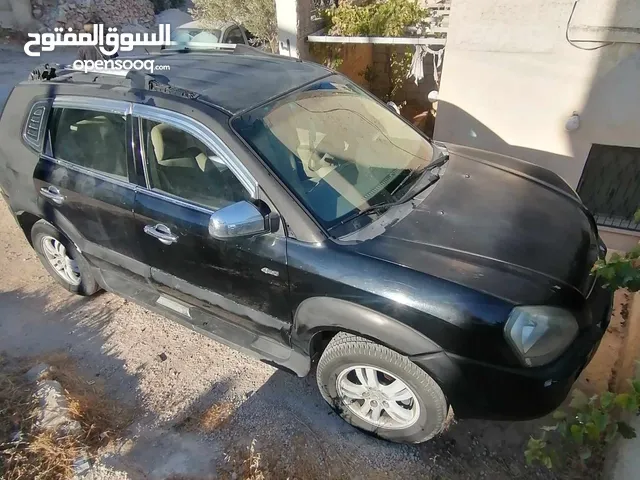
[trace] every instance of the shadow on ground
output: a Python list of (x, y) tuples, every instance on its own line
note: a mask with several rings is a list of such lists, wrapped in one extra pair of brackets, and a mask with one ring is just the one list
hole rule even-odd
[[(414, 446), (392, 444), (364, 434), (346, 424), (328, 407), (318, 392), (313, 375), (302, 379), (277, 370), (257, 390), (230, 394), (236, 378), (229, 373), (217, 379), (205, 393), (196, 397), (189, 405), (171, 419), (157, 422), (157, 414), (140, 410), (140, 420), (132, 425), (129, 436), (106, 453), (103, 464), (126, 472), (131, 479), (165, 479), (174, 474), (197, 479), (232, 477), (234, 472), (241, 475), (248, 463), (259, 456), (258, 467), (267, 478), (339, 479), (348, 478), (510, 479), (571, 478), (569, 473), (555, 474), (525, 466), (522, 452), (530, 434), (536, 434), (540, 422), (495, 422), (464, 420), (455, 423), (442, 435), (425, 444)], [(11, 351), (14, 356), (37, 356), (57, 351), (69, 354), (88, 378), (100, 378), (108, 394), (132, 406), (141, 402), (138, 372), (129, 373), (118, 347), (106, 347), (112, 335), (107, 326), (125, 301), (109, 294), (101, 294), (91, 298), (78, 297), (47, 288), (29, 292), (21, 288), (0, 293), (0, 351)], [(229, 418), (213, 429), (199, 431), (197, 419), (202, 412), (225, 402), (233, 406)], [(254, 454), (248, 450), (253, 441)], [(588, 478), (582, 471), (578, 478)]]

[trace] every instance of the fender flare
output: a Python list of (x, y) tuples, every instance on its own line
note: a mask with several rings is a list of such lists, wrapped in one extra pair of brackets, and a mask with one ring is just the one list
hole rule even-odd
[(405, 355), (419, 355), (439, 352), (443, 349), (421, 333), (409, 326), (384, 314), (373, 310), (367, 307), (344, 300), (330, 297), (313, 297), (304, 300), (296, 309), (292, 335), (294, 340), (309, 354), (313, 336), (322, 331), (346, 331), (363, 336), (382, 344)]

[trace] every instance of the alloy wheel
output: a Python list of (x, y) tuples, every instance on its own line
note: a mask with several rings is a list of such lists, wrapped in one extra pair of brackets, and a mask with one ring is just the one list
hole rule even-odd
[(43, 236), (41, 242), (42, 250), (46, 259), (60, 277), (67, 282), (75, 286), (81, 284), (81, 277), (77, 262), (68, 256), (67, 251), (60, 241), (53, 237), (49, 236)]
[(352, 413), (373, 426), (388, 429), (401, 429), (408, 428), (416, 422), (420, 415), (420, 406), (415, 394), (407, 384), (389, 372), (380, 368), (366, 365), (359, 365), (346, 368), (337, 376), (336, 384), (337, 392), (343, 403)]

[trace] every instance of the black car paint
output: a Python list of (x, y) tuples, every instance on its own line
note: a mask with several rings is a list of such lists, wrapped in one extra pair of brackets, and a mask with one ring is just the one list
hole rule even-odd
[[(364, 335), (409, 356), (437, 379), (459, 416), (520, 418), (542, 414), (559, 404), (601, 337), (609, 318), (611, 295), (598, 286), (586, 301), (587, 275), (597, 233), (586, 212), (563, 181), (548, 171), (514, 159), (449, 145), (451, 157), (441, 179), (382, 229), (383, 233), (366, 240), (325, 238), (302, 207), (229, 127), (229, 116), (217, 109), (194, 101), (146, 91), (61, 85), (53, 93), (50, 84), (20, 85), (9, 99), (0, 124), (0, 182), (10, 207), (19, 220), (25, 214), (45, 219), (59, 228), (88, 256), (102, 285), (199, 331), (301, 375), (307, 374), (314, 335), (322, 332), (344, 330)], [(206, 235), (208, 216), (199, 208), (163, 204), (146, 192), (135, 127), (131, 128), (132, 185), (104, 188), (105, 179), (86, 181), (83, 173), (56, 163), (21, 143), (22, 126), (5, 118), (24, 116), (24, 109), (36, 99), (53, 97), (57, 94), (89, 96), (145, 103), (186, 114), (204, 123), (230, 147), (259, 183), (261, 198), (281, 214), (288, 236), (273, 234), (221, 244)], [(579, 338), (564, 355), (546, 367), (523, 368), (503, 339), (503, 326), (512, 307), (519, 304), (556, 304), (574, 310), (582, 326)], [(144, 224), (165, 221), (180, 232), (181, 255), (141, 234)], [(65, 211), (38, 197), (39, 188), (56, 184), (69, 201)], [(188, 320), (156, 304), (164, 293), (192, 308), (193, 313)], [(521, 216), (510, 209), (520, 193), (514, 184), (536, 197), (536, 206), (517, 201)], [(94, 222), (102, 217), (115, 234), (107, 240), (112, 248), (103, 245), (105, 232), (93, 231)], [(536, 253), (537, 241), (544, 245), (550, 258), (535, 264), (523, 256)], [(499, 392), (523, 400), (518, 406), (498, 402)], [(550, 226), (542, 224), (552, 212), (562, 212), (568, 225), (551, 219)], [(517, 390), (536, 395), (536, 406)], [(261, 272), (265, 268), (279, 273), (278, 277)], [(554, 253), (558, 239), (562, 238), (561, 251)], [(489, 231), (498, 223), (500, 232)]]

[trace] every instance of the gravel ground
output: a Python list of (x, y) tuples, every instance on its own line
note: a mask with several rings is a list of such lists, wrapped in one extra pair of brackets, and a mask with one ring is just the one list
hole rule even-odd
[[(550, 478), (548, 473), (525, 467), (521, 452), (536, 423), (464, 421), (452, 425), (441, 437), (419, 446), (394, 445), (363, 434), (348, 426), (331, 411), (317, 392), (313, 375), (302, 380), (261, 363), (107, 292), (86, 299), (69, 294), (48, 276), (3, 203), (0, 212), (0, 352), (14, 356), (32, 356), (62, 350), (74, 359), (86, 375), (105, 383), (106, 394), (136, 408), (139, 413), (126, 438), (103, 453), (96, 471), (96, 479), (166, 479), (175, 474), (192, 479), (230, 477), (254, 440), (254, 452), (261, 455), (261, 464), (275, 478), (430, 478), (465, 479)], [(30, 59), (16, 50), (0, 49), (0, 85), (11, 85), (42, 60)], [(228, 419), (212, 427), (198, 429), (198, 419), (208, 408), (225, 405)]]

